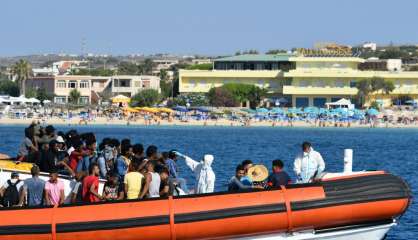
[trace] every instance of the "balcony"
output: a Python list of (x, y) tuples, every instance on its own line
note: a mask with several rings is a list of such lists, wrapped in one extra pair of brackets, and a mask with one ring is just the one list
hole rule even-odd
[(287, 86), (283, 86), (283, 94), (306, 95), (356, 95), (358, 90), (356, 88), (346, 87), (307, 87)]

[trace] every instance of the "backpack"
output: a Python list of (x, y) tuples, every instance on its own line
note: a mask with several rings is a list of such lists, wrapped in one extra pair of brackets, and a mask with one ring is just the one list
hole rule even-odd
[(17, 186), (20, 182), (20, 180), (19, 179), (16, 183), (12, 184), (10, 180), (7, 181), (8, 185), (8, 186), (4, 193), (3, 200), (3, 206), (7, 207), (11, 207), (19, 203), (19, 192), (17, 188)]

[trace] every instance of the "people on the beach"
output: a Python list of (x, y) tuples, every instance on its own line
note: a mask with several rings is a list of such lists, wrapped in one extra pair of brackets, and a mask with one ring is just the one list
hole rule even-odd
[(298, 183), (307, 183), (312, 182), (315, 178), (320, 176), (320, 175), (325, 169), (325, 163), (320, 153), (314, 150), (309, 142), (304, 142), (302, 145), (302, 152), (298, 153), (294, 161), (294, 170), (297, 177)]

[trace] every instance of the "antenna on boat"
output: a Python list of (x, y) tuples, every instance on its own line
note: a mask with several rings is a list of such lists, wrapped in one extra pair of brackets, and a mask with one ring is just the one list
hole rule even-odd
[(344, 173), (352, 173), (353, 154), (353, 149), (344, 149)]

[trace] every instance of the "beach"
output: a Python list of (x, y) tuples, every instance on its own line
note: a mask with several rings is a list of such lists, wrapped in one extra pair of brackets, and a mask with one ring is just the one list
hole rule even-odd
[(350, 122), (335, 122), (329, 121), (325, 122), (313, 121), (300, 120), (289, 122), (290, 121), (254, 120), (254, 119), (247, 121), (235, 121), (223, 118), (215, 120), (201, 120), (189, 119), (185, 121), (177, 119), (168, 120), (164, 119), (158, 119), (145, 121), (144, 119), (126, 120), (128, 119), (111, 119), (104, 117), (96, 117), (90, 120), (86, 120), (75, 117), (71, 119), (65, 119), (57, 117), (47, 118), (12, 118), (4, 117), (0, 119), (0, 125), (29, 125), (34, 121), (38, 121), (44, 125), (65, 125), (69, 126), (96, 125), (108, 125), (127, 126), (131, 125), (136, 126), (211, 126), (234, 127), (301, 127), (312, 128), (310, 127), (327, 128), (333, 127), (342, 128), (418, 128), (418, 122), (413, 122), (408, 124), (398, 123), (391, 123), (378, 120), (372, 123)]

